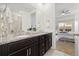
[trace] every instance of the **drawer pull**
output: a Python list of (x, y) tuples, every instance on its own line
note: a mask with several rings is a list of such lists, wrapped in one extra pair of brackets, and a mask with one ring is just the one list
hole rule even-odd
[(29, 55), (31, 55), (31, 48), (29, 48)]
[(28, 55), (28, 48), (27, 50), (27, 57)]

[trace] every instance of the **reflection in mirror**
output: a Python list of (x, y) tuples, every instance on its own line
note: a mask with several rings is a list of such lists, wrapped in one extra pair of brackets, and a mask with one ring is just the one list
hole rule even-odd
[(5, 25), (7, 24), (5, 24), (6, 14), (5, 16), (7, 8), (7, 4), (0, 4), (0, 38), (3, 37), (5, 37), (7, 33), (6, 31), (7, 29)]
[(29, 30), (37, 31), (36, 30), (36, 13), (34, 11), (31, 15), (31, 28)]

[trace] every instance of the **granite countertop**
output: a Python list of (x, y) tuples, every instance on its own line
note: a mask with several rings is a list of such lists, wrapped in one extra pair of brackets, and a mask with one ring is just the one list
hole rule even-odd
[(15, 36), (11, 35), (6, 38), (2, 39), (1, 41), (0, 39), (0, 45), (12, 42), (24, 39), (25, 38), (31, 38), (37, 36), (46, 34), (51, 33), (53, 32), (40, 32), (38, 33), (34, 33), (30, 34), (32, 33), (28, 34), (24, 34)]

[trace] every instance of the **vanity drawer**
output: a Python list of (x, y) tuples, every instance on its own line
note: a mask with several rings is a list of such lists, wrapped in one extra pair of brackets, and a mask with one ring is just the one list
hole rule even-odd
[(26, 39), (22, 40), (14, 42), (8, 44), (9, 52), (9, 54), (14, 52), (27, 46), (31, 44), (32, 44), (32, 42)]
[(32, 46), (28, 46), (18, 50), (8, 55), (11, 56), (33, 56), (34, 51), (33, 50), (33, 46), (31, 45)]

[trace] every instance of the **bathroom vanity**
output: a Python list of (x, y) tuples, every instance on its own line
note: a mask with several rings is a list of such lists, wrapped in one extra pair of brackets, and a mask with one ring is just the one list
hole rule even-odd
[[(24, 36), (21, 37), (21, 35), (18, 39), (17, 37), (15, 41), (8, 41), (7, 43), (1, 44), (0, 45), (0, 56), (42, 56), (43, 55), (51, 48), (52, 44), (52, 33), (43, 33), (41, 34), (40, 34), (36, 35), (38, 34), (34, 35), (26, 36), (22, 37)], [(14, 39), (14, 38), (13, 37), (13, 39)]]

